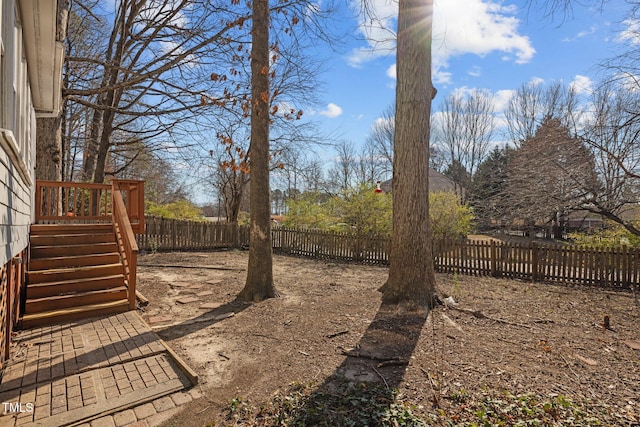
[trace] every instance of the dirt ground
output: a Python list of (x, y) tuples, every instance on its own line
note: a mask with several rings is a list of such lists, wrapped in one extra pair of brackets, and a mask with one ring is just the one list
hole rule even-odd
[[(175, 426), (233, 425), (225, 416), (234, 397), (259, 406), (294, 382), (322, 384), (337, 374), (354, 379), (380, 381), (399, 390), (404, 400), (416, 406), (413, 412), (425, 417), (437, 412), (441, 419), (456, 419), (469, 403), (460, 397), (510, 393), (517, 396), (532, 393), (539, 397), (563, 396), (596, 414), (604, 425), (640, 426), (640, 311), (630, 293), (463, 276), (438, 275), (439, 292), (454, 297), (457, 307), (438, 306), (425, 320), (392, 315), (381, 310), (379, 289), (388, 275), (385, 267), (347, 264), (274, 255), (274, 276), (280, 297), (251, 305), (234, 300), (244, 284), (248, 253), (241, 251), (147, 254), (139, 257), (139, 289), (150, 302), (141, 313), (159, 335), (199, 374), (202, 397), (166, 425)], [(610, 321), (610, 329), (602, 327), (606, 315)]]

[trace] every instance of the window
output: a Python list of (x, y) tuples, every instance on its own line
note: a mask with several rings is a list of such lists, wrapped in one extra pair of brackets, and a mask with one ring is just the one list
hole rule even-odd
[(0, 19), (1, 24), (0, 31), (0, 146), (7, 154), (20, 175), (27, 186), (32, 184), (33, 149), (32, 144), (35, 134), (34, 130), (35, 122), (30, 90), (26, 54), (23, 44), (23, 36), (18, 7), (14, 0), (2, 0)]

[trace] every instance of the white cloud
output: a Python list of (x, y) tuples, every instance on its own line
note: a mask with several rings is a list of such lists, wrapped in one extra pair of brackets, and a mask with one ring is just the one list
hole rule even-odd
[(545, 83), (545, 80), (542, 78), (538, 77), (534, 77), (528, 82), (533, 86), (537, 86), (541, 85)]
[(435, 84), (441, 84), (443, 85), (448, 84), (452, 82), (452, 73), (447, 71), (445, 71), (441, 68), (437, 68), (433, 70), (432, 79)]
[(478, 66), (473, 66), (468, 72), (469, 75), (473, 77), (478, 77), (482, 75), (481, 68)]
[[(358, 31), (365, 39), (366, 45), (353, 50), (347, 59), (348, 64), (353, 67), (360, 67), (363, 63), (368, 62), (379, 57), (388, 55), (395, 52), (395, 30), (397, 14), (397, 2), (386, 0), (369, 0), (368, 6), (373, 13), (360, 14), (360, 21), (358, 27)], [(360, 11), (362, 0), (350, 0), (350, 5), (355, 11)]]
[(616, 79), (622, 87), (629, 91), (636, 92), (640, 92), (640, 75), (638, 75), (627, 73), (620, 73), (615, 76)]
[(504, 6), (497, 2), (478, 0), (441, 0), (436, 2), (434, 13), (434, 54), (445, 65), (448, 58), (453, 56), (470, 53), (482, 56), (495, 51), (506, 53), (505, 58), (520, 63), (525, 63), (530, 61), (536, 52), (529, 38), (518, 33), (518, 27), (521, 21), (513, 16), (516, 9), (512, 6)]
[[(167, 1), (152, 1), (148, 2), (146, 7), (140, 12), (140, 17), (142, 21), (151, 20), (157, 21), (158, 20), (162, 20), (164, 25), (169, 25), (181, 28), (186, 28), (188, 24), (188, 19), (183, 12), (184, 9), (178, 0), (171, 0)], [(182, 9), (177, 12), (173, 12), (177, 9)], [(171, 18), (167, 21), (167, 17)]]
[(596, 32), (599, 26), (593, 25), (587, 30), (584, 30), (578, 33), (576, 37), (579, 38), (585, 37)]
[(343, 112), (342, 108), (337, 105), (333, 103), (329, 103), (326, 108), (325, 110), (319, 112), (318, 114), (329, 118), (335, 118), (341, 115)]
[(589, 77), (580, 75), (576, 75), (573, 81), (569, 84), (569, 88), (573, 89), (577, 93), (589, 93), (593, 91), (593, 81)]
[(496, 127), (496, 129), (502, 129), (506, 128), (507, 124), (507, 120), (505, 116), (505, 111), (510, 101), (516, 93), (516, 90), (508, 89), (496, 91), (492, 99), (495, 114), (494, 119), (494, 124)]
[[(295, 112), (299, 110), (297, 109), (296, 109), (294, 105), (286, 101), (282, 101), (277, 104), (278, 108), (276, 114), (282, 117), (286, 114), (295, 114)], [(311, 111), (310, 115), (314, 115), (312, 113)], [(304, 112), (307, 113), (307, 111)]]
[(498, 90), (494, 95), (493, 102), (494, 100), (494, 110), (499, 113), (505, 110), (509, 102), (516, 92), (515, 90)]
[(579, 39), (595, 33), (598, 29), (598, 25), (592, 25), (588, 30), (584, 30), (579, 32), (573, 37), (568, 37), (563, 39), (562, 41), (565, 42), (573, 42)]
[(377, 128), (393, 127), (395, 120), (394, 116), (390, 116), (392, 117), (378, 117), (374, 122), (371, 127), (372, 129)]
[[(452, 78), (452, 74), (441, 69), (433, 70), (432, 79), (435, 84), (446, 84), (451, 82)], [(393, 84), (387, 85), (390, 87), (395, 87), (395, 81), (397, 78), (397, 64), (393, 64), (387, 69), (386, 74), (390, 79), (394, 80)]]
[(386, 72), (387, 76), (394, 80), (398, 79), (397, 78), (396, 68), (396, 64), (393, 64), (388, 68)]
[(316, 15), (322, 10), (322, 5), (321, 1), (319, 1), (315, 3), (309, 3), (306, 8), (305, 17), (307, 19), (311, 19)]
[(617, 39), (620, 42), (625, 42), (627, 41), (634, 45), (640, 44), (640, 19), (628, 19), (624, 20), (622, 24), (626, 27), (620, 34)]
[[(434, 79), (435, 83), (445, 83), (451, 80), (451, 74), (447, 72), (449, 58), (469, 53), (481, 56), (494, 52), (502, 52), (505, 60), (526, 63), (533, 58), (535, 51), (529, 38), (517, 32), (520, 21), (514, 15), (516, 11), (515, 6), (505, 6), (494, 0), (437, 0), (434, 7), (433, 34), (433, 59)], [(371, 11), (378, 19), (372, 22), (369, 17), (362, 17), (358, 30), (366, 39), (367, 45), (353, 51), (348, 59), (349, 65), (360, 66), (365, 62), (386, 55), (395, 50), (395, 31), (397, 11), (397, 2), (386, 0), (370, 0)], [(350, 0), (353, 7), (359, 7), (360, 0)]]
[[(157, 43), (162, 54), (168, 56), (178, 56), (183, 54), (184, 50), (181, 45), (173, 41), (159, 41)], [(180, 63), (185, 64), (192, 67), (197, 66), (199, 62), (197, 57), (189, 53)]]

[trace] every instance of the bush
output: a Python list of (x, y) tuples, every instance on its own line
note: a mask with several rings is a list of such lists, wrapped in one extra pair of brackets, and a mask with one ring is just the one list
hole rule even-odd
[(430, 206), (430, 215), (433, 240), (440, 240), (454, 238), (461, 238), (465, 237), (471, 232), (474, 218), (471, 208), (467, 205), (461, 205), (456, 194), (452, 192), (433, 192), (429, 194)]
[[(363, 186), (357, 189), (346, 191), (343, 194), (329, 197), (316, 193), (305, 193), (298, 198), (287, 202), (289, 210), (284, 225), (291, 227), (300, 227), (338, 231), (353, 231), (359, 234), (390, 234), (392, 227), (392, 198), (390, 193), (375, 193), (373, 186)], [(464, 237), (472, 230), (473, 216), (471, 209), (468, 205), (461, 205), (456, 195), (450, 192), (430, 193), (430, 214), (432, 230), (434, 239), (440, 239)]]
[(187, 220), (200, 221), (202, 220), (202, 212), (200, 208), (187, 200), (178, 201), (166, 204), (160, 204), (153, 202), (145, 201), (145, 213), (148, 215), (156, 216), (165, 218)]
[(364, 235), (369, 234), (388, 234), (391, 232), (392, 214), (392, 204), (391, 195), (386, 193), (375, 193), (373, 186), (363, 186), (358, 189), (346, 191), (343, 195), (334, 197), (333, 203), (336, 215), (342, 223), (348, 224), (356, 233)]
[(623, 246), (640, 247), (640, 237), (631, 233), (619, 224), (611, 223), (607, 223), (606, 228), (589, 233), (577, 232), (569, 233), (568, 237), (571, 242), (577, 245), (585, 247), (604, 246), (612, 247)]
[(306, 192), (294, 199), (290, 199), (286, 202), (288, 210), (284, 225), (288, 227), (294, 227), (313, 228), (325, 230), (329, 229), (336, 224), (340, 222), (338, 218), (334, 216), (332, 207), (330, 201), (323, 200), (322, 195), (316, 192)]

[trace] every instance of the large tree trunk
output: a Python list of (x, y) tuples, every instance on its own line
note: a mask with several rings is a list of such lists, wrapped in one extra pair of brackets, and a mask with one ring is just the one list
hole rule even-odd
[(249, 189), (250, 201), (250, 245), (247, 278), (245, 286), (239, 295), (243, 300), (256, 302), (276, 296), (272, 272), (272, 247), (270, 217), (269, 152), (269, 9), (268, 0), (253, 0), (252, 55), (251, 59), (252, 81), (252, 100), (250, 150), (250, 176), (251, 184)]
[(434, 305), (435, 285), (435, 276), (432, 256), (428, 198), (429, 137), (431, 100), (435, 92), (431, 80), (431, 47), (433, 2), (422, 0), (399, 0), (397, 51), (397, 81), (392, 195), (393, 199), (393, 229), (391, 247), (389, 277), (383, 288), (382, 303), (397, 305), (406, 310), (428, 310)]
[(62, 181), (62, 114), (58, 117), (52, 118), (38, 118), (36, 121), (36, 133), (37, 137), (36, 150), (36, 179), (43, 180)]
[(110, 140), (112, 132), (110, 127), (111, 122), (106, 122), (102, 131), (100, 143), (98, 148), (93, 179), (93, 182), (103, 184), (105, 179), (106, 166), (111, 145)]
[(99, 140), (101, 133), (103, 118), (103, 111), (99, 109), (95, 109), (92, 117), (89, 137), (84, 146), (83, 171), (83, 181), (88, 182), (93, 182), (96, 167), (99, 143)]

